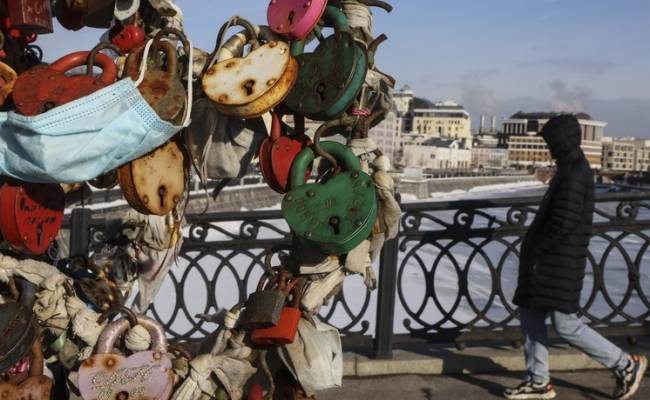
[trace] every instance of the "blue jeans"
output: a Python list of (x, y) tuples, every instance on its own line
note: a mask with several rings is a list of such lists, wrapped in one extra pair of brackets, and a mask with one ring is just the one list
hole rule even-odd
[(628, 365), (629, 355), (588, 326), (575, 314), (567, 314), (556, 311), (540, 311), (521, 308), (521, 326), (524, 339), (524, 346), (527, 374), (527, 379), (537, 383), (548, 383), (550, 379), (547, 328), (545, 324), (546, 318), (550, 315), (554, 329), (560, 337), (609, 369), (622, 370)]

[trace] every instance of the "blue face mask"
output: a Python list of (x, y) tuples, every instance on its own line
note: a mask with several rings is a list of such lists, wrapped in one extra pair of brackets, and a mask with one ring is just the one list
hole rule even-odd
[[(85, 97), (55, 108), (45, 113), (31, 117), (23, 116), (14, 112), (0, 113), (0, 174), (30, 182), (49, 183), (71, 183), (87, 181), (112, 170), (149, 152), (165, 143), (182, 128), (161, 120), (144, 99), (131, 79), (124, 79)], [(187, 104), (186, 114), (190, 113), (191, 105)]]

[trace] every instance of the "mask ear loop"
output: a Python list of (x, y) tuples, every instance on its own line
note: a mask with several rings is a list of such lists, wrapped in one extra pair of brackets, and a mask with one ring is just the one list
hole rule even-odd
[[(191, 113), (193, 102), (192, 68), (188, 66), (187, 71), (188, 84), (186, 104), (183, 121), (180, 125), (184, 128), (190, 125), (191, 119)], [(134, 83), (137, 88), (140, 85), (144, 79), (147, 68), (147, 60), (150, 49), (153, 43), (153, 38), (147, 42), (143, 51), (140, 67), (140, 74), (138, 78)], [(188, 57), (191, 64), (194, 54), (194, 49), (191, 41), (188, 38), (189, 48), (189, 52)]]

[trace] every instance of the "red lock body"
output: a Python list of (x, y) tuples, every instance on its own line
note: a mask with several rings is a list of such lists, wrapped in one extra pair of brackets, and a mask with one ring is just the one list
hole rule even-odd
[(11, 27), (27, 33), (49, 33), (53, 32), (51, 5), (49, 0), (6, 0), (6, 8), (8, 16), (11, 22)]
[(248, 397), (247, 395), (248, 400), (264, 400), (264, 391), (262, 386), (258, 383), (253, 383), (250, 387), (248, 393)]
[(86, 65), (91, 52), (85, 51), (79, 51), (63, 57), (47, 67), (39, 66), (31, 68), (20, 75), (16, 81), (13, 92), (13, 98), (18, 112), (24, 115), (31, 116), (45, 112), (52, 108), (62, 105), (88, 95), (115, 82), (117, 75), (117, 68), (114, 62), (106, 55), (96, 52), (91, 63), (102, 68), (102, 74), (97, 77), (92, 75), (92, 68), (88, 68), (88, 72), (83, 75), (66, 76), (65, 72), (73, 68)]
[[(301, 151), (312, 143), (310, 139), (304, 134), (304, 117), (295, 115), (295, 132), (294, 136), (289, 136), (282, 133), (282, 125), (280, 117), (277, 113), (273, 112), (272, 119), (271, 136), (266, 138), (262, 143), (259, 150), (260, 168), (263, 176), (270, 187), (277, 192), (283, 194), (289, 190), (288, 185), (291, 168), (294, 160)], [(311, 169), (307, 169), (305, 177), (306, 182), (311, 174)]]
[(18, 250), (33, 254), (43, 254), (56, 237), (63, 221), (64, 207), (64, 194), (60, 185), (52, 184), (20, 183), (5, 183), (0, 190), (0, 232), (5, 240)]
[(119, 48), (122, 52), (127, 53), (137, 47), (145, 41), (145, 34), (142, 28), (135, 25), (120, 26), (116, 24), (115, 31), (112, 29), (109, 35), (111, 42)]
[(283, 308), (277, 325), (268, 328), (254, 329), (251, 334), (251, 342), (262, 345), (281, 345), (293, 343), (298, 327), (300, 319), (302, 314), (300, 310), (300, 303), (302, 288), (300, 281), (295, 281), (289, 284), (294, 286), (291, 290), (293, 295), (292, 306)]

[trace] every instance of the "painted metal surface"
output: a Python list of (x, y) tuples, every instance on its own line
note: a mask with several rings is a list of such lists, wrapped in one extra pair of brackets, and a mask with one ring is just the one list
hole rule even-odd
[(267, 20), (271, 29), (277, 33), (281, 34), (292, 40), (300, 40), (305, 38), (315, 27), (325, 11), (327, 4), (327, 0), (272, 0), (268, 6), (267, 15)]

